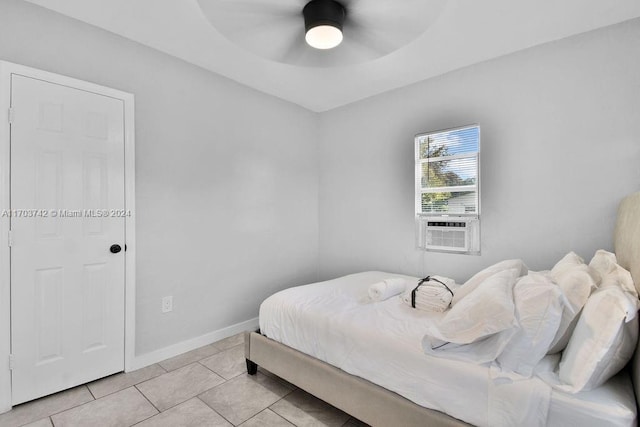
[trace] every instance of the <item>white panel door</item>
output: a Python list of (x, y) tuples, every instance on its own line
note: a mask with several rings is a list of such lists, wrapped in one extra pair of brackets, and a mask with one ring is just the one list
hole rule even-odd
[[(13, 75), (11, 89), (12, 120), (11, 129), (11, 342), (13, 359), (12, 380), (12, 402), (17, 404), (124, 370), (124, 277), (125, 273), (124, 150), (124, 106), (122, 100), (23, 76)], [(111, 245), (120, 245), (122, 251), (112, 254)]]

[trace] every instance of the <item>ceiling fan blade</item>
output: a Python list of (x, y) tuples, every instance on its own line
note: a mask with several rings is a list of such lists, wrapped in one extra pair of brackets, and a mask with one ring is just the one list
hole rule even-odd
[(291, 40), (289, 45), (287, 49), (279, 56), (281, 62), (292, 64), (297, 64), (303, 62), (304, 58), (309, 56), (309, 47), (304, 40), (304, 37), (298, 37)]
[(296, 40), (296, 43), (283, 61), (295, 65), (309, 67), (326, 68), (340, 66), (347, 66), (352, 64), (374, 59), (381, 55), (368, 47), (364, 47), (358, 42), (353, 40), (345, 39), (338, 47), (328, 50), (321, 50), (315, 49), (307, 45), (303, 38)]
[(361, 0), (338, 0), (345, 8), (347, 11), (347, 13), (353, 8), (358, 6), (361, 2)]
[(344, 26), (345, 38), (350, 37), (362, 45), (378, 51), (381, 55), (385, 55), (406, 45), (420, 36), (428, 30), (441, 14), (446, 4), (446, 0), (403, 0), (402, 7), (413, 10), (412, 14), (397, 14), (398, 5), (396, 0), (379, 0), (375, 2), (362, 2), (354, 0), (347, 12), (347, 19)]
[(225, 33), (234, 38), (257, 38), (257, 42), (271, 41), (278, 42), (281, 40), (288, 40), (288, 36), (294, 36), (304, 34), (304, 26), (296, 17), (286, 16), (275, 16), (267, 17), (261, 16), (250, 19), (244, 19), (241, 24), (236, 23), (228, 27), (224, 24), (220, 24), (220, 28), (228, 28)]
[(342, 43), (332, 54), (329, 58), (331, 63), (325, 66), (332, 66), (346, 65), (363, 62), (375, 59), (379, 57), (383, 54), (376, 47), (369, 44), (364, 40), (349, 36), (345, 38)]
[(345, 27), (344, 31), (345, 39), (355, 42), (363, 48), (368, 49), (375, 53), (379, 56), (384, 55), (396, 49), (397, 41), (391, 38), (389, 34), (382, 30), (373, 30), (367, 26), (354, 23), (350, 23), (350, 25)]
[(280, 58), (286, 56), (291, 47), (292, 43), (300, 42), (304, 42), (304, 26), (297, 20), (277, 20), (254, 28), (252, 33), (238, 34), (236, 39), (254, 53), (271, 58)]
[(286, 16), (301, 15), (301, 10), (296, 2), (269, 2), (262, 0), (198, 0), (200, 7), (207, 17), (211, 19), (216, 17), (223, 18), (219, 15), (227, 15), (226, 19), (230, 19), (243, 17), (247, 15), (274, 16)]

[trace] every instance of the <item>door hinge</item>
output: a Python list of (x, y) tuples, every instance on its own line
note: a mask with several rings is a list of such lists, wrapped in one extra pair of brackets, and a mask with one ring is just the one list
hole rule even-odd
[(13, 234), (11, 230), (9, 230), (8, 233), (8, 246), (11, 247), (13, 246)]
[(14, 369), (15, 361), (14, 356), (11, 354), (9, 354), (9, 369), (12, 370)]
[(13, 108), (9, 108), (8, 111), (8, 120), (9, 124), (12, 124), (14, 120), (15, 116), (15, 111)]

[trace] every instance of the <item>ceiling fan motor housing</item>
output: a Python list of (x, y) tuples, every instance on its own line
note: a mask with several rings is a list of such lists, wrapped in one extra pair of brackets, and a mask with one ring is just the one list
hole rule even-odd
[(305, 31), (309, 31), (312, 28), (322, 25), (329, 25), (342, 30), (346, 14), (345, 8), (339, 3), (333, 0), (312, 0), (304, 6), (303, 13), (305, 24)]

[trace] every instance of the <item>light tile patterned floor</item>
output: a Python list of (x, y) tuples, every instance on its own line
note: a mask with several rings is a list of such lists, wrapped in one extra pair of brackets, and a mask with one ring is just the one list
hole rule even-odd
[(287, 382), (260, 368), (256, 376), (246, 375), (243, 334), (238, 334), (209, 345), (127, 374), (121, 373), (81, 386), (14, 407), (10, 412), (0, 415), (0, 427), (92, 427), (96, 426), (105, 427), (227, 427), (235, 426), (250, 427), (305, 427), (310, 426), (361, 427), (366, 425)]

